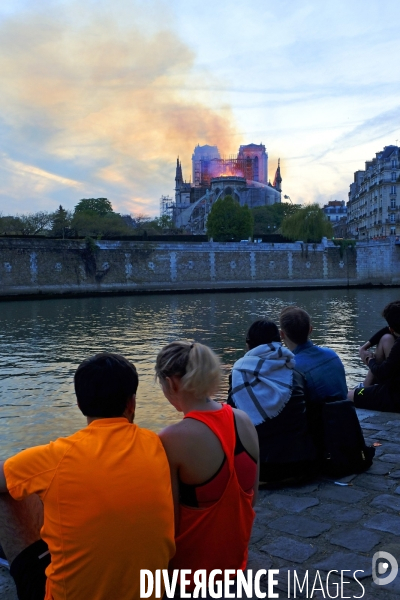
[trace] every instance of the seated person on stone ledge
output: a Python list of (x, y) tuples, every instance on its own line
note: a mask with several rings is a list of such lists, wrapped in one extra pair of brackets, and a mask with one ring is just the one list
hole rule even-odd
[(369, 343), (374, 342), (379, 333), (386, 333), (381, 339), (382, 343), (378, 342), (377, 353), (373, 353), (366, 347), (368, 343), (360, 348), (360, 356), (365, 365), (370, 369), (366, 379), (367, 383), (373, 381), (372, 385), (365, 385), (349, 391), (348, 397), (354, 401), (356, 407), (387, 412), (400, 412), (400, 301), (394, 301), (385, 307), (382, 314), (387, 321), (390, 334), (393, 338), (394, 342), (390, 349), (391, 341), (387, 333), (382, 329)]
[(340, 400), (347, 398), (347, 387), (344, 367), (339, 357), (332, 349), (315, 345), (309, 338), (313, 328), (310, 317), (306, 311), (296, 306), (288, 306), (280, 313), (280, 329), (281, 339), (294, 354), (296, 367), (305, 377), (310, 401), (315, 402), (329, 398)]
[[(395, 337), (391, 334), (389, 326), (385, 326), (376, 333), (362, 346), (358, 349), (361, 357), (361, 350), (369, 350), (371, 347), (376, 346), (374, 357), (379, 365), (381, 363), (388, 357), (395, 342)], [(364, 381), (362, 385), (361, 383), (358, 387), (367, 387), (376, 383), (374, 376), (369, 369)]]
[(118, 354), (103, 353), (87, 359), (79, 366), (75, 374), (75, 389), (79, 408), (87, 419), (87, 426), (69, 437), (59, 438), (47, 444), (24, 450), (0, 464), (0, 538), (20, 600), (63, 600), (72, 598), (86, 600), (131, 600), (139, 597), (140, 569), (166, 569), (175, 551), (173, 524), (174, 520), (170, 473), (166, 455), (157, 435), (134, 424), (138, 376), (134, 365)]
[(269, 319), (261, 319), (254, 322), (249, 328), (246, 338), (247, 353), (233, 365), (228, 401), (231, 406), (239, 408), (247, 413), (256, 427), (260, 448), (260, 482), (269, 487), (299, 483), (315, 474), (316, 456), (314, 445), (309, 434), (306, 412), (305, 379), (296, 369), (293, 352), (282, 346), (277, 325)]

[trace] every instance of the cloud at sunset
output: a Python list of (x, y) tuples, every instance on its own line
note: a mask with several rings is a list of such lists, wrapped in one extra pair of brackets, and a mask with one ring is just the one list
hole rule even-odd
[[(212, 77), (205, 71), (194, 70), (194, 52), (167, 25), (153, 20), (152, 32), (146, 31), (131, 16), (129, 24), (98, 8), (90, 12), (71, 4), (16, 16), (10, 15), (0, 23), (0, 84), (4, 92), (0, 96), (0, 133), (3, 139), (0, 166), (3, 183), (0, 199), (3, 213), (38, 209), (54, 210), (60, 201), (71, 209), (81, 197), (108, 196), (118, 210), (129, 212), (158, 209), (159, 194), (172, 192), (176, 156), (183, 158), (184, 176), (190, 179), (190, 159), (195, 143), (218, 144), (221, 151), (232, 151), (232, 139), (235, 133), (233, 114), (220, 95), (211, 91)], [(201, 91), (190, 93), (190, 81), (201, 77)]]

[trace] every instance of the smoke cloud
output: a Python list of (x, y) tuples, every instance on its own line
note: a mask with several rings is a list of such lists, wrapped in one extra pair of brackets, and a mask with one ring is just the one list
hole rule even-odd
[[(1, 191), (3, 212), (14, 207), (14, 211), (33, 210), (32, 202), (37, 202), (37, 208), (55, 209), (59, 200), (71, 208), (81, 197), (106, 195), (117, 209), (128, 211), (158, 210), (159, 195), (172, 192), (176, 156), (183, 158), (184, 178), (190, 179), (190, 159), (195, 144), (218, 144), (221, 152), (236, 151), (236, 144), (232, 142), (236, 130), (230, 108), (223, 103), (222, 92), (211, 91), (215, 83), (210, 75), (196, 67), (194, 53), (177, 36), (168, 22), (168, 15), (152, 3), (151, 27), (143, 27), (144, 4), (138, 3), (125, 12), (121, 3), (121, 15), (118, 19), (99, 3), (91, 11), (72, 4), (42, 7), (41, 12), (26, 12), (0, 22), (0, 132), (3, 147), (0, 156), (0, 169), (4, 185)], [(5, 206), (6, 199), (14, 204)], [(23, 201), (29, 201), (26, 210)]]

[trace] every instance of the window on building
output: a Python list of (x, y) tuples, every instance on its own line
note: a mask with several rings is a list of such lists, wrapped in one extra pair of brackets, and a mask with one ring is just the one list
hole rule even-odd
[(391, 227), (390, 230), (391, 235), (396, 235), (396, 229), (395, 227)]
[(396, 168), (396, 161), (394, 158), (392, 161), (392, 168)]
[(396, 181), (396, 172), (392, 172), (392, 181)]
[(395, 222), (395, 214), (391, 214), (389, 218), (390, 218), (390, 222), (393, 223)]
[(396, 199), (391, 199), (391, 207), (392, 209), (396, 208)]
[(390, 193), (392, 194), (396, 194), (396, 186), (394, 185), (391, 186), (391, 191)]

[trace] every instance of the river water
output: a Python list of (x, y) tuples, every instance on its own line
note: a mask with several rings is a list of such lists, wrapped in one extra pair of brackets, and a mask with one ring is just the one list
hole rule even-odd
[(156, 354), (163, 345), (178, 338), (209, 344), (222, 359), (224, 376), (219, 398), (226, 398), (228, 374), (232, 365), (244, 352), (246, 330), (254, 319), (266, 316), (277, 320), (281, 309), (290, 304), (298, 304), (311, 314), (314, 328), (312, 338), (315, 343), (333, 348), (340, 356), (345, 366), (349, 387), (364, 378), (365, 369), (358, 356), (358, 347), (385, 323), (379, 313), (387, 303), (400, 297), (397, 289), (380, 289), (354, 290), (317, 290), (134, 296), (3, 302), (0, 306), (0, 460), (20, 450), (73, 432), (85, 425), (85, 419), (77, 408), (73, 388), (73, 373), (83, 359), (97, 352), (108, 351), (121, 353), (134, 362), (138, 370), (140, 379), (137, 400), (136, 422), (155, 431), (181, 418), (164, 398), (160, 388), (154, 381), (154, 366)]

